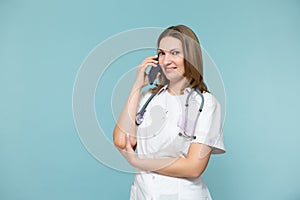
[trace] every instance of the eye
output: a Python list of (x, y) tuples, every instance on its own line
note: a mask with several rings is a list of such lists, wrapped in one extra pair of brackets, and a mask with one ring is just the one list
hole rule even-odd
[(181, 52), (177, 51), (172, 51), (171, 54), (173, 55), (177, 55)]
[(164, 52), (160, 51), (158, 52), (158, 56), (161, 56), (165, 54)]

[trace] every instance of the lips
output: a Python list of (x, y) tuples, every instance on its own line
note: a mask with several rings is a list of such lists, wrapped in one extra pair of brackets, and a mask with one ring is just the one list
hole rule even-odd
[(171, 72), (177, 69), (177, 67), (166, 67), (165, 70), (167, 72)]

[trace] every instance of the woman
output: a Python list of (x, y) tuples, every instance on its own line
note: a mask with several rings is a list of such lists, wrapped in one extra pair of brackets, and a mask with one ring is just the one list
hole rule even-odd
[[(131, 199), (143, 200), (154, 199), (160, 200), (167, 199), (184, 199), (188, 200), (205, 199), (211, 199), (210, 194), (201, 176), (205, 169), (212, 153), (224, 153), (225, 150), (221, 128), (221, 110), (220, 105), (213, 95), (209, 93), (202, 76), (203, 69), (201, 50), (199, 42), (193, 31), (184, 25), (168, 27), (158, 38), (158, 55), (149, 57), (143, 60), (137, 70), (136, 78), (127, 101), (114, 129), (114, 143), (129, 163), (140, 170), (136, 175), (131, 190)], [(141, 89), (148, 84), (148, 78), (145, 70), (149, 66), (157, 67), (158, 62), (162, 69), (162, 73), (158, 74), (159, 83), (154, 89), (150, 89), (142, 94)], [(136, 115), (151, 95), (155, 94), (147, 107), (143, 117), (143, 121), (138, 127), (135, 120)], [(198, 110), (202, 100), (204, 103), (201, 114)], [(195, 92), (196, 88), (202, 94), (203, 100), (199, 93)], [(187, 109), (185, 103), (189, 104)]]

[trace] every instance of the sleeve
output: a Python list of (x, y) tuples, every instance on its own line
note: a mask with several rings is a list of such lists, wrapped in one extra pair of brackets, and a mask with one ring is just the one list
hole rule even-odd
[(212, 153), (214, 154), (218, 154), (225, 153), (225, 148), (222, 130), (222, 126), (221, 107), (219, 103), (214, 96), (209, 93), (204, 93), (204, 104), (203, 109), (200, 115), (196, 125), (194, 134), (197, 138), (192, 141), (193, 143), (195, 142), (205, 144), (211, 147), (212, 147)]

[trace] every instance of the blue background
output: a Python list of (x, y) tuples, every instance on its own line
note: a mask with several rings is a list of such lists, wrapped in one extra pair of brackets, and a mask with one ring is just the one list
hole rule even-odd
[(227, 154), (212, 157), (204, 177), (214, 199), (225, 200), (253, 199), (292, 200), (300, 199), (299, 146), (300, 134), (299, 130), (300, 72), (300, 1), (294, 0), (281, 1), (277, 0), (269, 1), (183, 1), (105, 1), (47, 1), (29, 0), (25, 1), (1, 0), (0, 5), (0, 125), (0, 200), (28, 199), (32, 200), (47, 199), (128, 199), (133, 175), (116, 171), (101, 164), (88, 153), (78, 137), (72, 115), (72, 93), (77, 71), (89, 52), (98, 44), (114, 34), (134, 28), (145, 27), (167, 27), (171, 25), (182, 24), (188, 25), (196, 32), (204, 47), (216, 63), (224, 81), (227, 99), (227, 109), (224, 130)]

